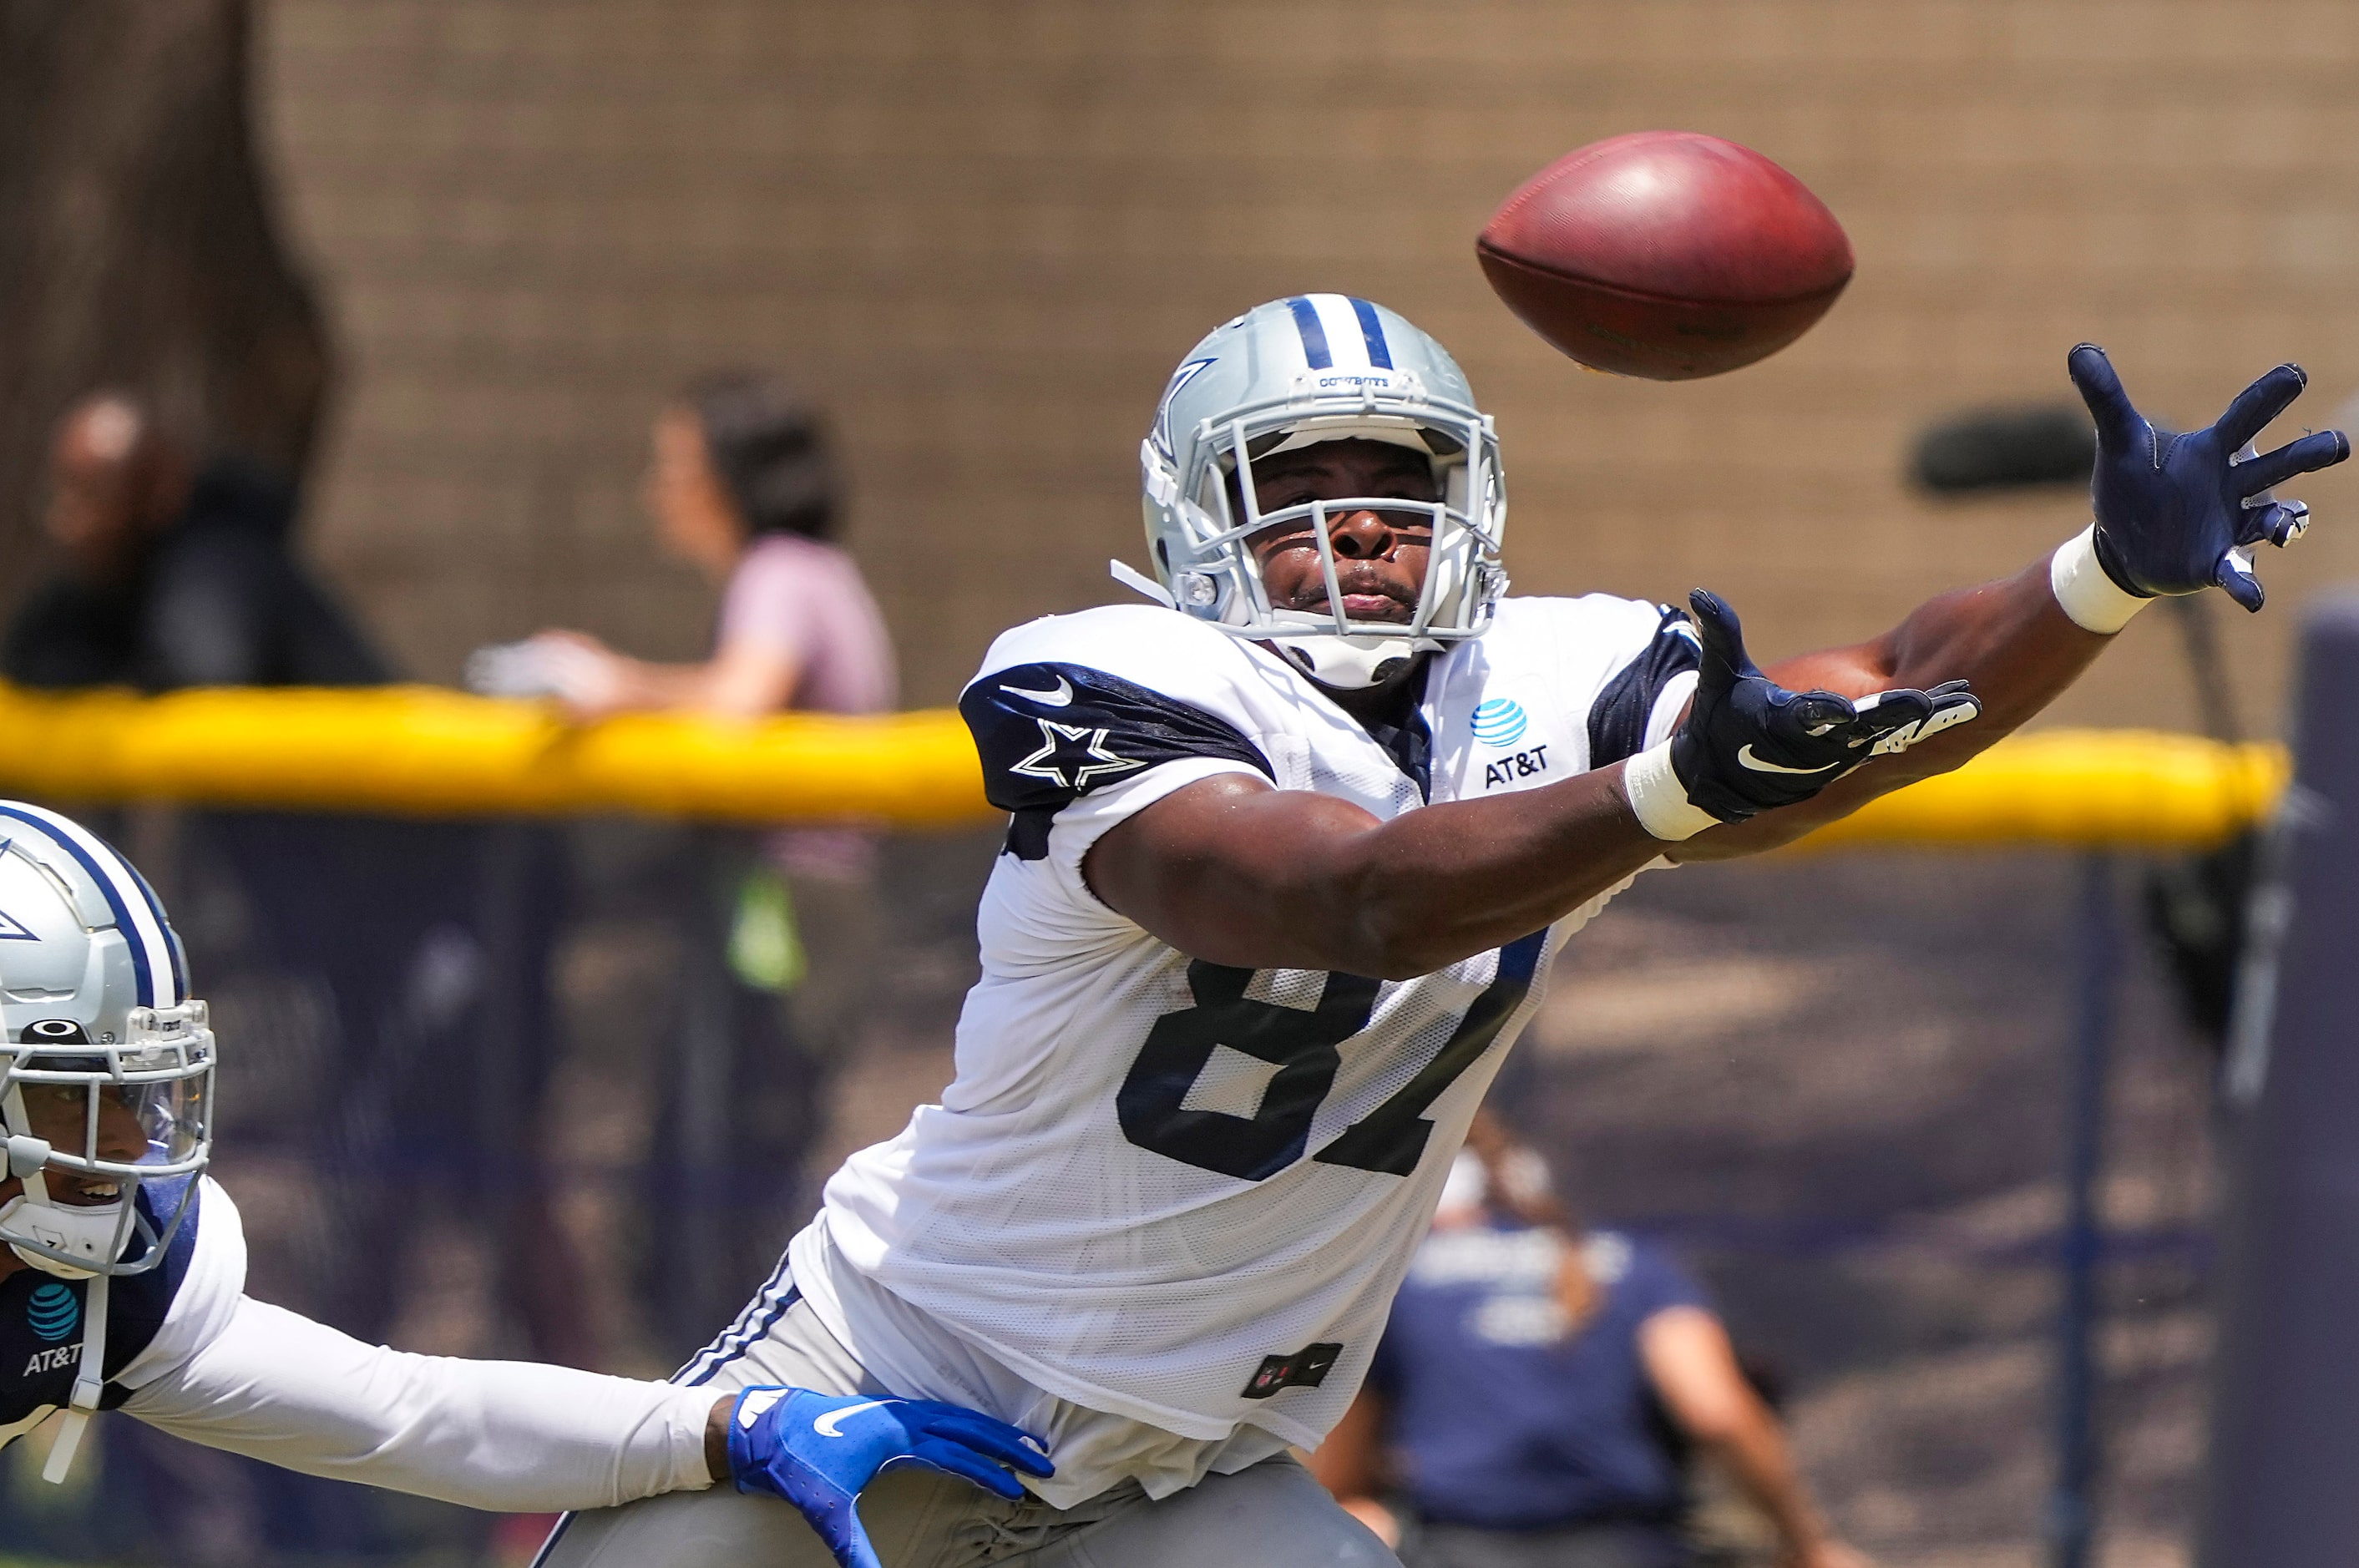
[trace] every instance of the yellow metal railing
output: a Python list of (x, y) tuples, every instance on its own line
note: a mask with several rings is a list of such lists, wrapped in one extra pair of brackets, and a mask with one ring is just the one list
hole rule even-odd
[(2231, 746), (2193, 735), (2136, 730), (2058, 730), (2009, 737), (1957, 770), (1900, 789), (1802, 841), (1805, 847), (1843, 847), (1857, 844), (2048, 844), (2127, 848), (2201, 847), (2217, 844), (2267, 816), (2291, 777), (2287, 749), (2276, 745)]
[(150, 698), (114, 691), (55, 696), (0, 687), (0, 789), (80, 800), (147, 800), (414, 815), (549, 814), (620, 811), (745, 822), (858, 817), (909, 825), (973, 822), (990, 815), (972, 741), (955, 713), (926, 712), (861, 720), (795, 715), (740, 724), (678, 715), (630, 715), (577, 727), (541, 703), (486, 699), (427, 686), (354, 690), (199, 690)]
[[(572, 726), (543, 704), (478, 698), (437, 688), (195, 691), (151, 698), (114, 691), (53, 696), (0, 686), (0, 791), (72, 800), (139, 800), (440, 816), (631, 811), (747, 822), (855, 818), (904, 826), (951, 825), (990, 818), (971, 740), (955, 713), (931, 710), (861, 720), (799, 715), (740, 724), (672, 715), (637, 715)], [(2222, 841), (2267, 813), (2289, 772), (2283, 749), (2137, 731), (2054, 731), (2008, 739), (1958, 772), (1902, 789), (1806, 841), (1810, 845), (2044, 844), (2129, 847), (2199, 846)]]

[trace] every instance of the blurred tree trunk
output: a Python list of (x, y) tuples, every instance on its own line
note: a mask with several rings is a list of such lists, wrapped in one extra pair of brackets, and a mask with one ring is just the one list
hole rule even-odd
[(249, 0), (0, 0), (0, 607), (24, 588), (42, 497), (44, 453), (53, 421), (74, 398), (103, 387), (124, 387), (146, 397), (168, 427), (198, 449), (234, 448), (299, 474), (314, 441), (332, 374), (330, 345), (310, 286), (282, 248), (269, 181), (256, 157), (249, 109), (252, 9)]

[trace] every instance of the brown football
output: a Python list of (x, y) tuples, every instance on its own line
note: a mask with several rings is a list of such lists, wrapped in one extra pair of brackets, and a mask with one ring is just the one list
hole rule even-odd
[(1831, 211), (1793, 175), (1756, 151), (1720, 138), (1691, 132), (1649, 131), (1620, 136), (1577, 149), (1541, 170), (1508, 197), (1478, 236), (1477, 254), (1489, 282), (1512, 310), (1543, 338), (1584, 365), (1625, 376), (1675, 381), (1714, 375), (1753, 364), (1791, 343), (1824, 314), (1851, 278), (1854, 264), (1848, 239)]

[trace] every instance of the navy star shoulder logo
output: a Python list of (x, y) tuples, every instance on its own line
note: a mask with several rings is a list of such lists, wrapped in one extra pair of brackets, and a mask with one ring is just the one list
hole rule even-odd
[(1122, 757), (1107, 747), (1108, 728), (1060, 724), (1046, 718), (1036, 718), (1044, 741), (1039, 749), (1010, 767), (1009, 772), (1051, 782), (1076, 792), (1085, 791), (1094, 780), (1144, 768), (1144, 761)]

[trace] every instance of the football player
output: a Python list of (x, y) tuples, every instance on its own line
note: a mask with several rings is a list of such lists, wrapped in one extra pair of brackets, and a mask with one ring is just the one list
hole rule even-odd
[(792, 1500), (821, 1534), (847, 1544), (851, 1497), (885, 1465), (927, 1465), (1016, 1497), (1009, 1464), (1044, 1476), (1052, 1468), (1023, 1434), (983, 1415), (921, 1401), (840, 1398), (784, 1387), (701, 1389), (533, 1365), (427, 1357), (373, 1346), (244, 1294), (245, 1250), (236, 1207), (205, 1172), (216, 1050), (206, 1004), (190, 996), (180, 947), (152, 889), (110, 846), (67, 819), (32, 806), (0, 800), (0, 1447), (63, 1410), (44, 1476), (61, 1481), (92, 1414), (114, 1408), (177, 1436), (304, 1471), (498, 1510), (541, 1511), (607, 1505), (724, 1481)]
[[(875, 1389), (970, 1405), (1045, 1436), (1058, 1469), (1008, 1501), (911, 1469), (881, 1477), (862, 1509), (890, 1568), (1006, 1562), (1135, 1568), (1393, 1562), (1287, 1453), (1315, 1446), (1353, 1400), (1460, 1142), (1506, 1046), (1535, 1009), (1557, 947), (1647, 866), (1764, 850), (1967, 757), (2049, 702), (2150, 598), (2217, 585), (2257, 607), (2247, 547), (2290, 539), (2307, 517), (2270, 486), (2348, 455), (2336, 431), (2239, 457), (2303, 385), (2291, 365), (2264, 376), (2208, 430), (2170, 436), (2140, 419), (2095, 347), (2075, 348), (2070, 365), (2101, 427), (2094, 525), (2012, 577), (1935, 598), (1876, 639), (1757, 669), (1725, 604), (1699, 591), (1686, 612), (1609, 596), (1505, 597), (1505, 491), (1494, 429), (1443, 348), (1396, 313), (1365, 300), (1317, 293), (1261, 304), (1204, 338), (1170, 376), (1142, 451), (1149, 575), (1115, 569), (1157, 603), (1044, 618), (1003, 635), (962, 699), (991, 796), (1011, 821), (978, 914), (983, 975), (964, 1004), (952, 1083), (894, 1139), (851, 1157), (766, 1289), (681, 1376), (691, 1387), (782, 1382), (843, 1396)], [(548, 1568), (824, 1567), (826, 1549), (746, 1499), (713, 1490), (574, 1516), (543, 1551)]]

